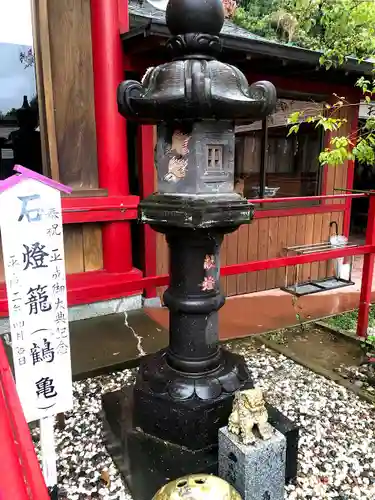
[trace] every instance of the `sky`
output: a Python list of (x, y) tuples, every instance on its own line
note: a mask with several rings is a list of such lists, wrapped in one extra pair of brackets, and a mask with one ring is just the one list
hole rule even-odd
[(23, 101), (23, 96), (27, 95), (29, 100), (36, 94), (35, 71), (34, 67), (25, 69), (23, 64), (20, 62), (19, 57), (21, 51), (27, 51), (33, 44), (32, 32), (31, 9), (31, 4), (30, 0), (0, 0), (0, 112), (4, 114), (12, 108), (17, 108), (21, 106)]

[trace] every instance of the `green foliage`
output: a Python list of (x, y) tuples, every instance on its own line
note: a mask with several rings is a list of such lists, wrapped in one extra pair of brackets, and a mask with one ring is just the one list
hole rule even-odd
[(314, 50), (319, 50), (324, 54), (321, 59), (321, 65), (342, 64), (347, 56), (351, 56), (361, 59), (375, 53), (375, 2), (371, 0), (243, 0), (238, 2), (239, 6), (233, 16), (233, 22), (257, 34), (267, 38), (296, 45)]
[[(375, 0), (239, 0), (232, 19), (235, 23), (256, 34), (272, 40), (321, 52), (320, 64), (328, 70), (333, 66), (340, 66), (351, 56), (359, 61), (375, 59)], [(363, 98), (370, 106), (370, 115), (357, 144), (353, 147), (352, 137), (333, 137), (328, 147), (320, 155), (320, 164), (337, 166), (351, 159), (356, 159), (360, 162), (375, 165), (375, 106), (371, 104), (375, 96), (375, 66), (373, 72), (374, 78), (361, 77), (355, 85), (362, 90)], [(344, 97), (337, 96), (337, 102), (332, 105), (327, 105), (326, 114), (317, 116), (303, 116), (298, 110), (289, 117), (289, 135), (298, 132), (301, 122), (314, 123), (316, 127), (322, 127), (325, 132), (336, 133), (345, 121), (337, 117), (336, 111), (343, 107), (352, 105), (345, 101)]]
[[(357, 324), (358, 318), (358, 310), (355, 310), (332, 317), (324, 320), (327, 324), (339, 329), (344, 330), (350, 332), (355, 332)], [(369, 327), (374, 329), (375, 325), (375, 307), (371, 305), (369, 313)], [(368, 339), (371, 337), (369, 335)]]
[(375, 351), (375, 336), (373, 335), (369, 335), (363, 343), (362, 341), (362, 347), (364, 351), (368, 354), (373, 354)]

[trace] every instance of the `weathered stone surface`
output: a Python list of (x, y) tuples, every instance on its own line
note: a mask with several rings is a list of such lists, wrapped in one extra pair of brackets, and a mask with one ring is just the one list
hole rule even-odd
[(274, 434), (268, 441), (258, 438), (254, 444), (246, 446), (233, 434), (226, 427), (219, 430), (219, 476), (234, 486), (244, 500), (284, 500), (284, 494), (286, 455), (286, 438), (275, 429)]

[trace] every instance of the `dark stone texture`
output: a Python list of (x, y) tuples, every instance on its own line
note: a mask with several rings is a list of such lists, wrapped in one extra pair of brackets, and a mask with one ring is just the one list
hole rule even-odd
[[(176, 121), (192, 121), (198, 117), (202, 119), (231, 120), (239, 119), (258, 120), (264, 118), (272, 112), (276, 105), (276, 88), (268, 81), (259, 81), (249, 86), (245, 76), (238, 68), (216, 60), (203, 60), (197, 58), (186, 60), (177, 60), (162, 65), (148, 71), (141, 82), (130, 80), (121, 83), (117, 93), (118, 107), (121, 114), (129, 119), (139, 120), (143, 123), (156, 123), (164, 117), (167, 122)], [(185, 80), (191, 80), (191, 85), (185, 85)]]
[(174, 61), (148, 69), (141, 82), (130, 80), (122, 82), (118, 87), (117, 98), (119, 112), (128, 119), (135, 119), (144, 123), (173, 122), (178, 123), (187, 122), (191, 123), (203, 120), (225, 120), (233, 122), (237, 119), (259, 120), (270, 114), (276, 106), (276, 90), (273, 84), (267, 81), (260, 81), (249, 86), (245, 75), (236, 67), (217, 60), (213, 56), (222, 49), (218, 36), (224, 22), (223, 9), (220, 0), (173, 0), (168, 3), (166, 19), (168, 28), (173, 36), (168, 40), (167, 46), (175, 56)]
[[(159, 488), (168, 482), (188, 474), (203, 473), (218, 474), (218, 454), (217, 444), (193, 450), (150, 435), (137, 428), (133, 419), (134, 412), (133, 389), (129, 387), (116, 392), (105, 394), (102, 400), (105, 417), (104, 424), (104, 437), (107, 447), (126, 482), (135, 500), (150, 500)], [(296, 453), (288, 453), (288, 445), (297, 446), (295, 439), (299, 429), (276, 409), (267, 405), (271, 424), (286, 437), (287, 445), (286, 484), (295, 478), (294, 471), (296, 471), (297, 461)]]
[(165, 232), (164, 227), (188, 228), (196, 230), (213, 227), (223, 228), (223, 233), (229, 233), (235, 231), (242, 223), (248, 223), (252, 220), (254, 209), (247, 201), (235, 193), (229, 193), (218, 195), (186, 196), (168, 195), (156, 193), (141, 201), (139, 208), (139, 217), (142, 222), (150, 224), (155, 229), (159, 231)]
[[(218, 122), (212, 121), (210, 122), (200, 122), (188, 125), (177, 124), (173, 125), (163, 124), (158, 125), (158, 140), (156, 148), (156, 166), (158, 174), (158, 187), (159, 193), (181, 194), (190, 194), (195, 197), (201, 194), (227, 194), (232, 191), (234, 179), (234, 152), (235, 144), (233, 123), (224, 121)], [(217, 165), (213, 164), (212, 152), (217, 147), (218, 158)]]
[(218, 429), (226, 424), (231, 410), (233, 393), (238, 390), (252, 387), (251, 377), (244, 360), (241, 356), (226, 351), (219, 346), (218, 337), (218, 311), (224, 303), (224, 297), (221, 293), (219, 283), (219, 260), (220, 248), (225, 230), (221, 228), (210, 228), (206, 230), (185, 229), (173, 227), (165, 227), (167, 241), (170, 248), (170, 285), (164, 296), (164, 300), (170, 312), (170, 336), (168, 348), (142, 360), (134, 389), (134, 403), (136, 410), (134, 417), (135, 426), (140, 427), (144, 432), (173, 443), (185, 446), (191, 450), (198, 449), (203, 445), (209, 446), (217, 444)]
[(169, 0), (166, 12), (166, 21), (169, 31), (174, 35), (187, 34), (192, 32), (192, 25), (196, 32), (204, 33), (212, 35), (218, 35), (224, 23), (224, 10), (221, 0)]
[(253, 386), (246, 365), (240, 356), (220, 349), (220, 368), (212, 372), (193, 377), (174, 370), (168, 366), (165, 353), (160, 353), (145, 358), (141, 363), (138, 377), (134, 389), (134, 404), (137, 410), (133, 417), (134, 425), (141, 428), (144, 432), (193, 450), (199, 449), (203, 446), (210, 446), (216, 443), (219, 428), (226, 425), (232, 408), (233, 395), (236, 390), (249, 388)]
[(177, 445), (150, 435), (135, 426), (133, 420), (134, 409), (133, 402), (133, 392), (131, 388), (125, 388), (114, 393), (104, 394), (103, 399), (103, 408), (105, 413), (104, 430), (104, 438), (107, 446), (117, 466), (121, 472), (132, 494), (134, 500), (150, 500), (160, 487), (169, 481), (187, 474), (205, 472), (217, 474), (217, 446), (211, 446), (195, 450), (191, 450), (185, 447)]
[(286, 437), (286, 473), (285, 471), (286, 484), (294, 483), (297, 476), (298, 454), (299, 431), (299, 427), (285, 416), (278, 410), (266, 403), (266, 407), (268, 412), (270, 424), (274, 427)]

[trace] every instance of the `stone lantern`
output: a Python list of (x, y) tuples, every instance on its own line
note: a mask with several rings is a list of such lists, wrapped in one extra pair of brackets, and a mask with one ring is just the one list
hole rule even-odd
[(118, 88), (118, 104), (120, 113), (128, 119), (157, 125), (157, 142), (155, 160), (158, 176), (158, 192), (143, 200), (139, 207), (139, 220), (166, 236), (170, 251), (170, 285), (164, 296), (164, 301), (170, 312), (170, 339), (166, 349), (142, 359), (134, 387), (106, 395), (103, 401), (109, 439), (135, 500), (147, 500), (165, 481), (196, 472), (216, 472), (218, 429), (227, 424), (235, 391), (252, 387), (251, 377), (243, 358), (220, 347), (218, 339), (218, 312), (225, 300), (220, 290), (220, 248), (224, 235), (235, 231), (242, 224), (251, 222), (254, 208), (233, 190), (235, 141), (234, 122), (239, 119), (259, 121), (272, 112), (276, 104), (276, 89), (270, 82), (261, 81), (249, 86), (244, 74), (234, 66), (217, 60), (221, 47), (219, 35), (224, 22), (224, 13), (221, 0), (170, 0), (166, 12), (166, 22), (171, 35), (167, 45), (173, 61), (147, 70), (142, 82), (124, 81)]

